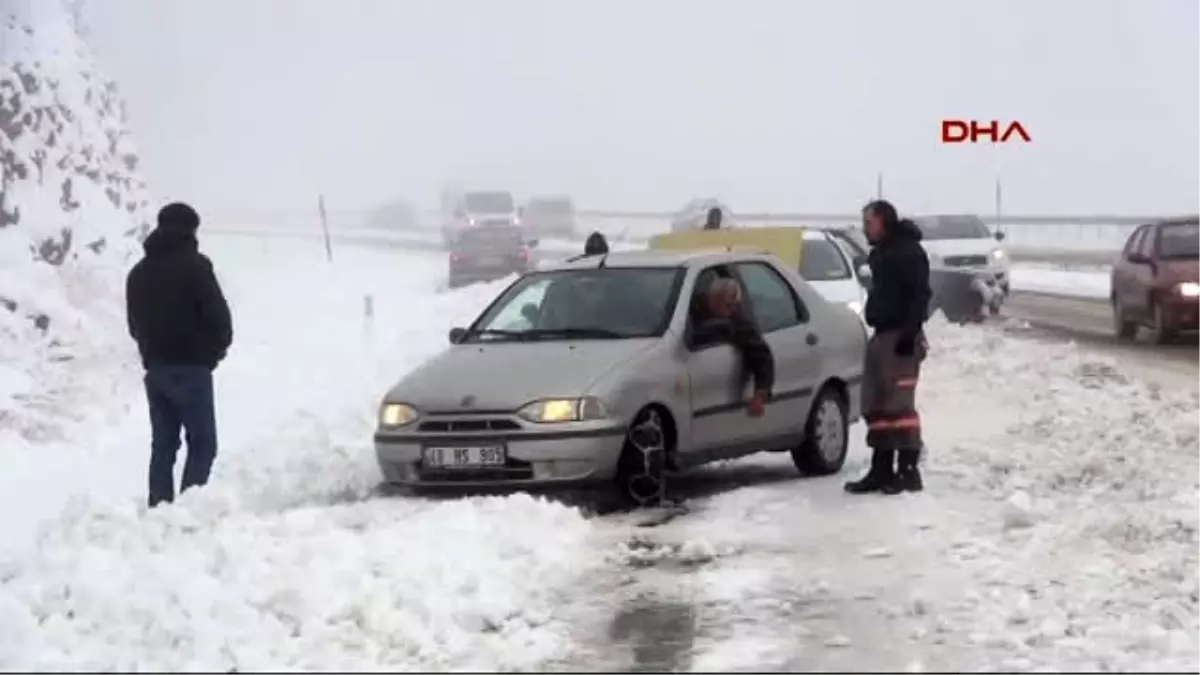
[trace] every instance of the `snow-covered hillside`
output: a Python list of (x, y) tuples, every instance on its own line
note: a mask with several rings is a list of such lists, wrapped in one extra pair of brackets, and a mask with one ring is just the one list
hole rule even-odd
[(130, 143), (123, 106), (113, 82), (98, 72), (91, 52), (76, 33), (71, 14), (58, 0), (0, 0), (0, 447), (13, 448), (12, 440), (38, 440), (62, 434), (63, 422), (76, 415), (71, 401), (102, 393), (83, 389), (71, 370), (83, 359), (108, 360), (111, 350), (125, 348), (119, 308), (121, 274), (150, 220), (146, 186), (138, 172), (136, 152)]

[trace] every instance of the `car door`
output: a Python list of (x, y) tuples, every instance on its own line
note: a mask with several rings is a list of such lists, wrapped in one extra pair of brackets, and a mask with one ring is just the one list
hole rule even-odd
[[(747, 418), (744, 374), (740, 356), (735, 348), (727, 342), (722, 342), (689, 347), (686, 359), (692, 415), (692, 437), (691, 450), (701, 453), (710, 453), (727, 449), (736, 436), (736, 431), (743, 419)], [(733, 277), (732, 271), (727, 266), (717, 265), (701, 271), (697, 276), (689, 302), (699, 303), (710, 282), (719, 277)], [(689, 312), (687, 332), (691, 335), (695, 312)]]
[(1129, 258), (1139, 250), (1140, 243), (1148, 227), (1144, 225), (1137, 227), (1127, 240), (1118, 258), (1114, 264), (1111, 275), (1111, 291), (1115, 299), (1124, 307), (1128, 307), (1130, 300), (1129, 296), (1132, 279), (1132, 269), (1135, 265)]
[(1137, 252), (1139, 257), (1137, 261), (1127, 263), (1129, 278), (1126, 306), (1135, 317), (1148, 318), (1152, 312), (1151, 290), (1155, 284), (1156, 268), (1153, 262), (1155, 255), (1157, 227), (1147, 224), (1141, 237), (1137, 243)]
[(738, 426), (733, 431), (735, 440), (742, 443), (754, 440), (770, 442), (802, 433), (821, 370), (815, 346), (820, 342), (817, 334), (810, 330), (808, 310), (779, 269), (767, 261), (757, 260), (735, 264), (734, 268), (746, 291), (746, 306), (771, 349), (775, 364), (775, 379), (771, 400), (763, 418), (744, 417), (736, 420)]

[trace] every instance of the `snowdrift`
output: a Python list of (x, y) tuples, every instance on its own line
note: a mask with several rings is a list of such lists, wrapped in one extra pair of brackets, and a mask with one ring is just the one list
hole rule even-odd
[(17, 441), (41, 441), (61, 435), (72, 400), (82, 400), (90, 390), (71, 377), (80, 360), (111, 360), (111, 351), (127, 349), (119, 309), (121, 275), (150, 221), (148, 197), (127, 129), (125, 112), (114, 83), (98, 72), (93, 55), (76, 33), (75, 26), (64, 6), (55, 0), (0, 0), (0, 446), (7, 448)]

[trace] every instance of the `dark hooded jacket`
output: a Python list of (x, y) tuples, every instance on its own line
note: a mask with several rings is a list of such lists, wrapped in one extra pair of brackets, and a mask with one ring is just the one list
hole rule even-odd
[(137, 343), (143, 363), (147, 368), (159, 365), (199, 365), (213, 369), (224, 357), (232, 341), (232, 325), (230, 311), (208, 258), (199, 252), (194, 228), (187, 223), (160, 218), (159, 225), (144, 241), (145, 256), (130, 271), (126, 284), (126, 306), (129, 332)]
[(871, 270), (871, 287), (864, 311), (865, 321), (878, 332), (896, 330), (913, 337), (920, 331), (927, 316), (931, 294), (928, 257), (920, 243), (922, 235), (917, 225), (908, 219), (901, 219), (894, 224), (883, 239), (872, 248), (868, 258), (868, 264)]

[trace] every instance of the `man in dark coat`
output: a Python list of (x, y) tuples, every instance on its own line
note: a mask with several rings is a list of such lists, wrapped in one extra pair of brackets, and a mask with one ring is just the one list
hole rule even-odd
[(153, 437), (149, 470), (149, 504), (153, 506), (175, 499), (173, 472), (182, 429), (186, 430), (188, 449), (180, 487), (181, 491), (207, 482), (217, 449), (217, 442), (212, 374), (232, 343), (231, 313), (208, 258), (198, 251), (196, 232), (201, 221), (195, 210), (186, 204), (172, 203), (158, 213), (157, 226), (144, 241), (145, 256), (131, 269), (126, 282), (127, 327), (137, 344), (146, 373), (144, 378)]
[(867, 346), (862, 391), (862, 411), (868, 427), (867, 443), (873, 450), (870, 469), (863, 479), (845, 484), (847, 492), (858, 494), (876, 492), (891, 494), (924, 489), (919, 467), (922, 445), (920, 419), (915, 406), (915, 390), (928, 346), (923, 331), (931, 294), (928, 257), (920, 243), (922, 233), (912, 221), (899, 218), (896, 209), (886, 200), (871, 202), (864, 210), (864, 231), (872, 247), (867, 261), (871, 271), (871, 285), (863, 316), (874, 332)]

